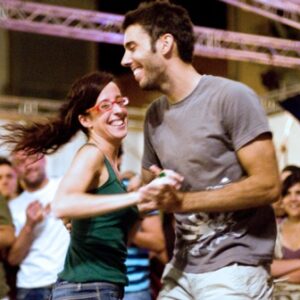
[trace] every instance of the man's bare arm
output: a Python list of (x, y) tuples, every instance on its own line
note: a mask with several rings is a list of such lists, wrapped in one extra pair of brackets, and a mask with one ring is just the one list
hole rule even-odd
[(27, 255), (35, 238), (36, 238), (34, 231), (35, 226), (39, 223), (43, 221), (44, 215), (43, 208), (41, 204), (36, 200), (29, 204), (26, 210), (26, 222), (20, 233), (17, 237), (12, 245), (8, 254), (8, 260), (9, 264), (14, 265), (19, 265)]
[[(280, 184), (278, 168), (276, 159), (275, 150), (270, 136), (267, 134), (260, 136), (237, 151), (237, 155), (240, 162), (247, 175), (243, 180), (229, 184), (221, 189), (207, 191), (191, 192), (172, 192), (170, 187), (170, 193), (165, 192), (160, 198), (158, 190), (152, 191), (153, 201), (158, 201), (158, 207), (166, 211), (177, 212), (195, 212), (199, 211), (206, 212), (218, 212), (233, 211), (261, 206), (269, 204), (277, 200), (280, 193)], [(143, 173), (150, 177), (149, 173), (144, 171)]]

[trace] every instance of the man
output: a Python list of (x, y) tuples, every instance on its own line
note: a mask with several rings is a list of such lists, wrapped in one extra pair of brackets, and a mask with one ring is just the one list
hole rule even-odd
[(14, 229), (12, 223), (11, 216), (5, 199), (1, 194), (0, 196), (0, 300), (8, 300), (7, 296), (8, 294), (9, 288), (7, 284), (6, 279), (5, 273), (3, 265), (3, 255), (4, 255), (3, 251), (7, 249), (10, 245), (11, 246), (14, 241), (15, 236), (14, 235)]
[(143, 178), (147, 181), (154, 177), (150, 168), (157, 173), (162, 169), (172, 169), (185, 177), (180, 192), (169, 191), (158, 194), (159, 190), (153, 187), (153, 193), (149, 193), (149, 199), (157, 202), (158, 208), (176, 213), (176, 244), (173, 258), (163, 273), (163, 287), (158, 299), (229, 299), (271, 299), (272, 287), (268, 270), (272, 259), (276, 232), (274, 215), (270, 205), (274, 201), (278, 199), (280, 188), (276, 158), (266, 117), (257, 97), (251, 89), (240, 83), (223, 78), (199, 74), (192, 65), (194, 42), (193, 26), (186, 10), (179, 6), (170, 4), (164, 0), (148, 3), (142, 3), (139, 8), (126, 14), (123, 24), (125, 52), (121, 62), (123, 66), (130, 67), (137, 82), (142, 89), (160, 91), (163, 95), (150, 106), (146, 115), (144, 133)]
[(7, 159), (4, 157), (0, 157), (0, 193), (6, 200), (10, 200), (16, 197), (17, 197), (19, 188), (18, 185), (18, 181), (16, 172), (12, 166), (11, 162)]
[(58, 272), (63, 268), (64, 261), (69, 241), (69, 233), (65, 228), (61, 220), (56, 219), (49, 214), (50, 204), (53, 198), (59, 183), (59, 179), (49, 179), (46, 174), (46, 161), (44, 156), (30, 155), (24, 151), (20, 151), (12, 154), (12, 162), (24, 189), (23, 193), (9, 202), (17, 237), (9, 252), (8, 260), (11, 265), (21, 265), (17, 275), (17, 300), (30, 299), (41, 300), (48, 299), (51, 291), (51, 287), (56, 281)]

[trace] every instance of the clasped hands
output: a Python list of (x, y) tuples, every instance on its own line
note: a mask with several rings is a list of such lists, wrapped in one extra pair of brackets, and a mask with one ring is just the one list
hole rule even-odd
[(141, 187), (138, 191), (140, 195), (140, 200), (138, 204), (139, 209), (141, 212), (148, 211), (156, 209), (160, 209), (169, 212), (173, 212), (179, 210), (182, 202), (183, 194), (178, 191), (182, 184), (184, 177), (172, 170), (162, 170), (156, 166), (151, 166), (150, 171), (157, 177), (146, 185)]

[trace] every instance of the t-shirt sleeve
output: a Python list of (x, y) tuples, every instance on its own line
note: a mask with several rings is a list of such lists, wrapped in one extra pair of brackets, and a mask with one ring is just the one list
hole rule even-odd
[(253, 90), (241, 83), (236, 83), (227, 87), (222, 105), (222, 115), (224, 127), (226, 132), (231, 138), (234, 149), (237, 150), (253, 140), (263, 133), (269, 133), (271, 134), (266, 114), (256, 94)]
[(12, 220), (10, 212), (7, 204), (5, 199), (2, 197), (0, 197), (0, 225), (12, 225)]

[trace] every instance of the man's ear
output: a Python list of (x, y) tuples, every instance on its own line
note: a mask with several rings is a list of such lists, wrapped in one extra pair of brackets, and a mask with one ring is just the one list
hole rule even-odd
[(166, 33), (167, 34), (163, 34), (159, 39), (159, 44), (160, 50), (163, 55), (167, 55), (171, 53), (171, 52), (174, 47), (175, 42), (174, 38), (172, 34)]
[(80, 114), (78, 117), (78, 119), (81, 125), (86, 128), (89, 129), (91, 129), (93, 127), (92, 124), (91, 120), (89, 115), (84, 115)]

